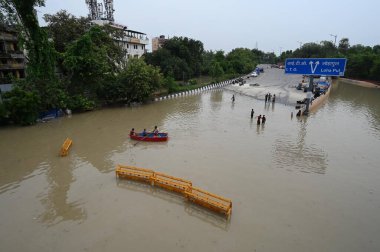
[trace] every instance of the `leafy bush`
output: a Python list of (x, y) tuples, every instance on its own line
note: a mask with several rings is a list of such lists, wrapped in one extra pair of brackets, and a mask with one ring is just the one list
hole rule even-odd
[(197, 80), (193, 79), (191, 79), (190, 81), (189, 79), (189, 84), (192, 85), (197, 85)]
[(74, 111), (86, 111), (93, 110), (95, 107), (95, 102), (86, 97), (82, 95), (76, 95), (71, 97), (70, 97), (68, 105), (69, 108)]
[(164, 87), (167, 88), (168, 92), (169, 93), (173, 93), (178, 91), (178, 85), (175, 81), (174, 78), (173, 78), (169, 76), (164, 79)]
[(18, 86), (16, 86), (9, 92), (8, 92), (3, 95), (4, 101), (4, 105), (5, 109), (9, 114), (9, 119), (13, 122), (17, 124), (24, 125), (30, 125), (35, 123), (38, 117), (39, 112), (40, 108), (40, 97), (37, 92), (33, 91), (24, 90)]
[(9, 118), (8, 117), (8, 111), (6, 109), (4, 104), (0, 102), (0, 125), (5, 124), (7, 123), (5, 122), (7, 122)]

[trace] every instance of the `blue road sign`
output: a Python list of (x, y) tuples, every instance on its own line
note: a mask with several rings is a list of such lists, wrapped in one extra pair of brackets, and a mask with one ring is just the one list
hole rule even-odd
[(313, 75), (336, 76), (342, 76), (344, 75), (347, 59), (343, 58), (290, 58), (286, 59), (285, 66), (285, 73), (288, 74)]

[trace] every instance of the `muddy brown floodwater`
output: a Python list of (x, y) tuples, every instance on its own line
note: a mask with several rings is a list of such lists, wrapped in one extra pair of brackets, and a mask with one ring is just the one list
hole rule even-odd
[[(200, 94), (157, 102), (139, 107), (106, 109), (89, 113), (79, 114), (30, 127), (0, 128), (0, 251), (196, 251), (380, 251), (380, 91), (337, 82), (325, 104), (307, 118), (290, 118), (293, 107), (278, 103), (265, 105), (263, 101), (241, 94), (235, 94), (236, 101), (231, 103), (232, 91), (223, 89), (204, 92)], [(116, 180), (114, 170), (118, 163), (147, 168), (190, 180), (197, 186), (233, 200), (233, 208), (230, 222), (221, 216), (187, 202), (179, 195), (135, 182)], [(140, 132), (143, 128), (152, 129), (157, 124), (160, 130), (169, 132), (170, 140), (166, 143), (135, 143), (128, 138), (128, 132), (133, 127)], [(66, 158), (58, 157), (59, 148), (67, 136), (73, 139), (73, 146)], [(257, 126), (255, 119), (250, 119), (251, 108), (255, 109), (255, 115), (266, 114), (266, 125)]]

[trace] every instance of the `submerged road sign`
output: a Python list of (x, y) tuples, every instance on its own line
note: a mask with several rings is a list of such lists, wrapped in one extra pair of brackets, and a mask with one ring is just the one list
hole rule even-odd
[(286, 59), (285, 66), (285, 73), (288, 74), (314, 75), (335, 76), (343, 76), (345, 70), (347, 59), (343, 58), (290, 58)]

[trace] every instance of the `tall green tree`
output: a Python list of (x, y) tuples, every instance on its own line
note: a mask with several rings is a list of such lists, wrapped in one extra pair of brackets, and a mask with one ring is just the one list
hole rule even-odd
[(152, 94), (152, 93), (160, 88), (162, 83), (162, 76), (159, 70), (159, 68), (148, 65), (141, 59), (130, 59), (127, 64), (127, 68), (122, 71), (118, 77), (117, 84), (121, 90), (120, 94), (122, 97), (117, 98), (124, 98), (128, 102), (142, 102), (147, 100)]
[(90, 22), (89, 18), (81, 17), (78, 18), (69, 13), (65, 10), (62, 10), (53, 15), (47, 14), (44, 15), (44, 19), (47, 24), (47, 28), (49, 36), (53, 38), (54, 46), (57, 52), (63, 53), (66, 49), (66, 47), (85, 34), (90, 28)]
[(227, 54), (226, 58), (229, 64), (229, 73), (246, 74), (255, 69), (256, 65), (258, 64), (258, 60), (257, 58), (250, 49), (244, 48), (237, 48), (233, 50), (228, 54)]
[(203, 43), (199, 41), (185, 37), (175, 37), (166, 41), (162, 48), (156, 51), (151, 54), (147, 54), (145, 58), (146, 62), (153, 65), (160, 67), (165, 76), (172, 76), (178, 80), (189, 79), (200, 75), (202, 71), (203, 51), (204, 53)]
[(68, 73), (68, 79), (69, 81), (67, 90), (71, 95), (78, 94), (84, 95), (88, 98), (95, 100), (98, 92), (106, 82), (111, 80), (120, 70), (120, 66), (123, 60), (123, 56), (121, 48), (115, 44), (111, 37), (98, 26), (94, 26), (81, 37), (70, 45), (64, 55), (63, 65)]
[(210, 68), (210, 75), (217, 81), (219, 81), (219, 79), (222, 75), (223, 77), (224, 71), (221, 65), (218, 61), (213, 61)]
[(343, 54), (347, 53), (348, 50), (350, 46), (349, 39), (347, 38), (342, 38), (339, 42), (338, 48), (339, 52), (343, 53)]

